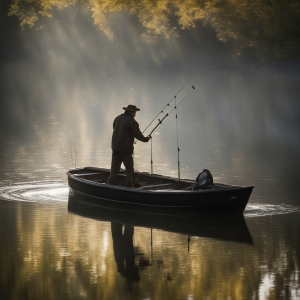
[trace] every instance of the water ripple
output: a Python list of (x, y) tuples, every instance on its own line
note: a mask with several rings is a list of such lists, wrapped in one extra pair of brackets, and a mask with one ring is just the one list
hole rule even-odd
[[(0, 182), (0, 199), (10, 201), (40, 202), (42, 203), (58, 201), (63, 202), (67, 202), (68, 200), (69, 191), (68, 186), (64, 183), (55, 181), (51, 181), (37, 181), (29, 182), (13, 183), (10, 181), (4, 181)], [(286, 204), (270, 204), (252, 203), (248, 204), (244, 212), (244, 217), (246, 218), (268, 216), (284, 214), (296, 212), (300, 212), (300, 207)]]
[(69, 190), (67, 185), (61, 182), (49, 181), (43, 181), (25, 182), (21, 183), (13, 184), (7, 181), (0, 183), (0, 199), (8, 201), (14, 201), (37, 202), (49, 202), (58, 201), (67, 202), (68, 198)]
[(275, 215), (286, 214), (296, 212), (300, 212), (300, 207), (291, 205), (283, 204), (248, 204), (244, 212), (244, 216), (247, 218), (252, 217), (271, 216)]

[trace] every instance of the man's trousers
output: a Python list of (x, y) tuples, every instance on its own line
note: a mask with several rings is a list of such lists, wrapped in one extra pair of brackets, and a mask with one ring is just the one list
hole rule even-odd
[(130, 187), (134, 187), (133, 179), (132, 179), (134, 171), (134, 168), (133, 155), (129, 153), (119, 152), (113, 151), (112, 155), (111, 170), (108, 181), (108, 184), (112, 184), (117, 185), (117, 181), (118, 175), (122, 162), (123, 162), (124, 165), (126, 170), (126, 186)]

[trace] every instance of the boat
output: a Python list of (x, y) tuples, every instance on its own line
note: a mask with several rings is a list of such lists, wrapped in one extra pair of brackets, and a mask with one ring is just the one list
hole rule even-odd
[(117, 185), (106, 184), (110, 173), (110, 169), (93, 167), (86, 167), (82, 168), (72, 169), (67, 172), (68, 182), (70, 190), (73, 194), (88, 196), (109, 203), (118, 203), (125, 209), (129, 207), (145, 208), (149, 211), (152, 209), (172, 209), (220, 212), (243, 213), (249, 199), (254, 186), (239, 186), (215, 183), (211, 187), (195, 190), (192, 188), (196, 180), (186, 179), (180, 179), (161, 175), (135, 171), (133, 177), (135, 187), (125, 187), (126, 175), (125, 170), (120, 170)]
[(251, 245), (253, 245), (253, 241), (244, 218), (243, 214), (222, 213), (194, 211), (170, 210), (152, 209), (151, 211), (143, 207), (138, 209), (134, 206), (126, 210), (118, 203), (110, 202), (87, 196), (76, 196), (70, 191), (68, 203), (68, 212), (74, 214), (84, 217), (106, 222), (117, 223), (152, 229), (156, 229), (190, 236), (207, 238), (229, 242), (241, 243)]

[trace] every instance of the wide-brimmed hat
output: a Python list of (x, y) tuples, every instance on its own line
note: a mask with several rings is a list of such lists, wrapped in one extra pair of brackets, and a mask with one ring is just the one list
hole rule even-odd
[(134, 105), (129, 104), (127, 107), (123, 107), (124, 110), (133, 112), (135, 111), (139, 111), (141, 110)]

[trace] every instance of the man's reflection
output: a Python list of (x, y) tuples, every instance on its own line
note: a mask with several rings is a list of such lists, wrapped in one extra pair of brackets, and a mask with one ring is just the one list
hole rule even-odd
[[(113, 222), (111, 224), (112, 235), (113, 241), (113, 246), (114, 254), (118, 272), (123, 276), (131, 280), (138, 281), (140, 280), (138, 266), (135, 265), (135, 256), (133, 244), (133, 240), (134, 226), (126, 224), (119, 223)], [(123, 232), (123, 225), (125, 230)]]

